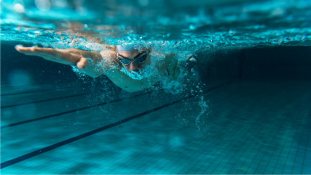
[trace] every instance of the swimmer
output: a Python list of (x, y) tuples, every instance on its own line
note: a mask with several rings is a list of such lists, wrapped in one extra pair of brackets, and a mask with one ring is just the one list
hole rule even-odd
[[(87, 51), (76, 49), (57, 49), (33, 47), (24, 47), (19, 45), (15, 47), (17, 51), (26, 55), (30, 55), (42, 57), (46, 60), (73, 66), (87, 75), (94, 78), (104, 74), (116, 85), (126, 91), (131, 92), (139, 91), (152, 86), (161, 80), (164, 76), (168, 76), (169, 80), (176, 80), (180, 73), (180, 68), (178, 65), (178, 61), (176, 58), (176, 54), (173, 53), (166, 55), (164, 59), (155, 64), (151, 64), (152, 60), (150, 54), (152, 52), (150, 49), (144, 48), (140, 51), (134, 46), (132, 47), (112, 46), (100, 52), (92, 51)], [(149, 67), (155, 65), (151, 68)]]

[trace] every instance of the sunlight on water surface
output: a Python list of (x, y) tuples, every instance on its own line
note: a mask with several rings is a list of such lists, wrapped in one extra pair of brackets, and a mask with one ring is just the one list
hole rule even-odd
[(180, 59), (186, 59), (196, 51), (207, 49), (242, 48), (248, 47), (289, 45), (293, 46), (309, 46), (311, 38), (311, 1), (301, 0), (278, 0), (268, 1), (244, 0), (198, 1), (194, 2), (171, 0), (167, 1), (161, 0), (154, 1), (142, 0), (123, 1), (119, 0), (100, 1), (44, 0), (2, 0), (1, 5), (1, 41), (14, 41), (31, 43), (45, 47), (62, 48), (75, 48), (99, 51), (103, 49), (103, 43), (114, 45), (120, 44), (125, 45), (142, 44), (164, 52), (178, 51)]

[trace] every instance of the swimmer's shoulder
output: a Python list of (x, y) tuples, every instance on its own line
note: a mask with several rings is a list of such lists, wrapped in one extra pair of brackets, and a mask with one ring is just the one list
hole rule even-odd
[(105, 49), (100, 52), (100, 56), (101, 55), (103, 61), (103, 65), (106, 69), (107, 71), (105, 73), (107, 76), (111, 74), (112, 75), (116, 75), (116, 72), (120, 71), (121, 65), (121, 64), (117, 59), (116, 51), (113, 49)]
[(104, 60), (116, 60), (116, 54), (115, 47), (113, 46), (109, 47), (105, 47), (100, 53)]

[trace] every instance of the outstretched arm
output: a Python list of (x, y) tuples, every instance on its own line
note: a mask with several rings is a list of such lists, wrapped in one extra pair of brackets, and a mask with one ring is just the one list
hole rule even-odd
[(176, 55), (175, 53), (171, 53), (167, 55), (166, 55), (164, 59), (164, 60), (161, 61), (160, 64), (157, 65), (157, 67), (161, 75), (163, 76), (168, 72), (170, 81), (175, 80), (177, 79), (180, 73), (180, 68), (178, 64), (178, 59), (177, 61)]
[[(59, 49), (45, 48), (33, 47), (29, 47), (15, 46), (16, 50), (26, 55), (32, 55), (42, 57), (47, 60), (63, 64), (68, 65), (76, 66), (78, 69), (83, 70), (84, 73), (94, 78), (99, 76), (103, 74), (105, 69), (104, 69), (106, 65), (101, 62), (104, 60), (103, 56), (99, 52), (91, 51), (85, 51), (77, 49)], [(106, 58), (104, 59), (108, 59), (113, 57), (114, 56), (109, 53), (111, 52), (106, 52), (108, 53)]]

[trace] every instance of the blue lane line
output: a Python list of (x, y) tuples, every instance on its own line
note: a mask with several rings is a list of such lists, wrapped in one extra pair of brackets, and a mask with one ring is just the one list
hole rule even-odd
[(50, 99), (43, 100), (30, 102), (23, 103), (11, 105), (3, 106), (1, 106), (1, 108), (5, 108), (14, 107), (22, 105), (37, 103), (43, 102), (56, 100), (61, 99), (73, 97), (86, 95), (87, 94), (92, 94), (90, 93), (84, 93), (82, 94), (74, 95), (62, 97)]
[(17, 95), (31, 93), (43, 92), (48, 91), (53, 91), (65, 89), (75, 88), (82, 87), (86, 87), (90, 85), (80, 85), (82, 86), (68, 87), (59, 88), (49, 89), (44, 90), (28, 91), (24, 92), (12, 93), (8, 93), (2, 94), (1, 92), (1, 96)]
[(81, 108), (72, 110), (59, 113), (46, 116), (32, 119), (10, 124), (1, 126), (1, 129), (3, 129), (15, 126), (32, 122), (49, 118), (54, 117), (61, 115), (70, 113), (75, 112), (82, 110), (88, 109), (94, 107), (109, 104), (107, 103), (112, 103), (128, 99), (133, 98), (150, 93), (152, 92), (150, 90), (150, 92), (139, 94), (128, 98), (124, 98), (110, 101), (101, 103), (94, 105)]
[[(38, 103), (49, 101), (51, 101), (55, 100), (68, 98), (72, 97), (81, 96), (89, 94), (92, 94), (92, 92), (87, 92), (89, 93), (85, 93), (74, 95), (66, 96), (57, 98), (49, 99), (42, 100), (30, 102), (21, 103), (12, 105), (2, 106), (0, 107), (3, 108), (15, 107), (17, 106), (29, 104)], [(98, 92), (94, 93), (96, 94), (97, 93), (101, 93), (106, 91), (100, 91)]]
[[(36, 156), (41, 154), (52, 150), (65, 145), (92, 135), (118, 125), (143, 116), (150, 113), (157, 111), (161, 109), (175, 104), (180, 102), (194, 97), (199, 94), (194, 94), (196, 95), (191, 95), (180, 99), (176, 101), (172, 102), (150, 110), (144, 112), (130, 117), (116, 122), (105, 126), (86, 133), (79, 135), (63, 141), (57, 143), (43, 148), (24, 155), (4, 162), (0, 165), (2, 169), (25, 160)], [(221, 87), (228, 84), (233, 83), (231, 82), (227, 83), (225, 83), (221, 85), (205, 90), (202, 94)]]

